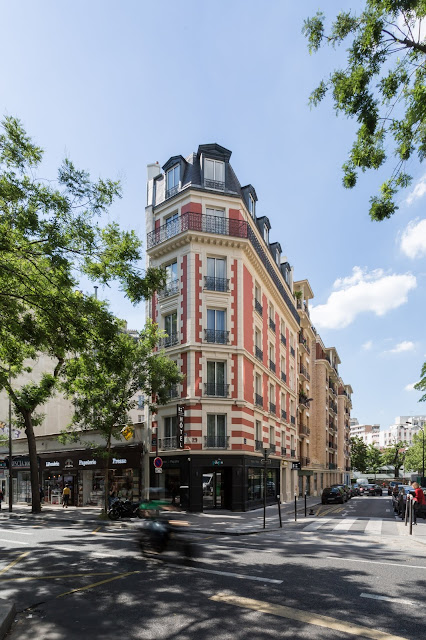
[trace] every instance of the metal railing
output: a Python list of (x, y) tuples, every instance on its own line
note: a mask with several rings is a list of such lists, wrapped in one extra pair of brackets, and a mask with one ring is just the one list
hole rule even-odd
[(205, 395), (209, 396), (224, 397), (228, 397), (229, 391), (229, 384), (219, 383), (205, 383), (204, 386)]
[(296, 457), (296, 451), (294, 450), (290, 450), (290, 455), (292, 458)]
[(204, 178), (204, 185), (206, 188), (210, 188), (218, 190), (225, 190), (225, 182), (211, 179)]
[(179, 291), (179, 281), (176, 279), (166, 284), (162, 290), (158, 291), (158, 294), (159, 298), (162, 298), (171, 296), (177, 294)]
[(255, 393), (255, 404), (258, 406), (263, 407), (263, 396), (259, 395), (260, 394)]
[(293, 357), (295, 356), (295, 349), (292, 347), (290, 347), (290, 352)]
[(263, 448), (263, 441), (255, 440), (255, 450), (257, 451), (261, 451)]
[(178, 334), (174, 333), (159, 339), (159, 347), (162, 348), (166, 348), (170, 347), (179, 343)]
[(275, 414), (276, 414), (276, 404), (275, 404), (271, 402), (269, 404), (269, 412)]
[(260, 302), (256, 299), (255, 300), (255, 304), (254, 306), (256, 311), (262, 316), (263, 314), (263, 308)]
[(227, 449), (229, 444), (229, 436), (205, 436), (204, 438), (205, 448), (223, 449)]
[(170, 437), (166, 437), (158, 440), (158, 445), (160, 450), (169, 450), (176, 449), (178, 448), (177, 444), (177, 436), (174, 436)]
[(287, 343), (286, 338), (281, 332), (280, 337), (281, 342), (285, 347)]
[(257, 346), (255, 346), (255, 355), (258, 360), (263, 361), (263, 351)]
[(287, 377), (286, 378), (286, 373), (282, 371), (281, 372), (281, 380), (285, 383), (286, 383)]
[(204, 329), (205, 337), (205, 341), (209, 343), (227, 344), (229, 341), (229, 331), (224, 330)]
[(281, 418), (286, 421), (287, 419), (287, 412), (285, 410), (281, 410)]
[(302, 435), (310, 436), (310, 428), (303, 424), (301, 425), (299, 425), (299, 433)]
[(306, 380), (310, 381), (310, 375), (307, 369), (304, 365), (300, 364), (299, 370), (300, 374), (304, 376)]
[(167, 199), (171, 197), (172, 197), (178, 193), (178, 185), (175, 186), (170, 188), (166, 190), (165, 197)]
[(193, 231), (211, 233), (248, 239), (252, 245), (257, 254), (298, 325), (300, 325), (300, 318), (294, 303), (281, 281), (282, 276), (278, 275), (276, 268), (267, 254), (256, 234), (247, 221), (225, 218), (218, 216), (213, 216), (192, 212), (186, 212), (179, 217), (176, 221), (171, 224), (165, 224), (147, 234), (147, 249), (150, 249), (178, 234), (187, 231)]
[(171, 399), (177, 398), (178, 396), (178, 390), (177, 385), (171, 385), (168, 392), (168, 397)]
[(338, 464), (334, 463), (329, 462), (327, 465), (327, 468), (331, 470), (333, 470), (337, 469), (337, 465)]
[(281, 447), (281, 456), (285, 456), (287, 455), (287, 451), (286, 447)]
[(276, 324), (270, 317), (269, 319), (269, 327), (274, 333), (276, 330)]
[(295, 425), (295, 416), (291, 416), (291, 424)]
[(209, 291), (228, 292), (229, 290), (229, 279), (223, 278), (218, 278), (210, 276), (204, 276), (204, 288)]
[(276, 372), (276, 366), (275, 362), (274, 362), (271, 360), (269, 360), (269, 366), (270, 370), (274, 373)]

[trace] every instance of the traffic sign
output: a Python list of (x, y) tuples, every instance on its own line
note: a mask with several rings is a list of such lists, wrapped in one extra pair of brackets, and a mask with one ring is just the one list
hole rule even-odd
[(163, 472), (162, 468), (155, 468), (155, 473), (158, 474), (162, 474), (162, 470)]
[(153, 463), (155, 468), (157, 469), (161, 469), (163, 465), (163, 462), (161, 458), (159, 457), (155, 457)]

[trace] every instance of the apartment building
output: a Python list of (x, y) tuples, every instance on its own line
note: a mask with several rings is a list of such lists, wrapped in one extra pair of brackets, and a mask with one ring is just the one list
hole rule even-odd
[[(280, 243), (270, 239), (271, 225), (267, 216), (258, 215), (258, 199), (253, 185), (241, 185), (230, 164), (231, 151), (217, 144), (206, 144), (187, 157), (173, 156), (162, 166), (149, 164), (146, 215), (148, 264), (166, 269), (168, 283), (149, 302), (149, 314), (165, 332), (161, 345), (185, 376), (182, 385), (171, 391), (170, 402), (152, 417), (152, 456), (162, 457), (161, 473), (152, 473), (151, 483), (161, 487), (170, 496), (181, 487), (182, 498), (193, 511), (213, 507), (246, 510), (262, 503), (265, 489), (267, 501), (289, 500), (301, 491), (317, 492), (333, 480), (343, 481), (347, 463), (344, 444), (346, 426), (342, 426), (341, 457), (338, 461), (337, 397), (340, 389), (351, 389), (338, 382), (336, 350), (324, 348), (323, 368), (317, 370), (319, 338), (310, 322), (308, 304), (313, 295), (307, 280), (293, 282), (293, 269), (283, 255)], [(341, 401), (343, 409), (350, 406), (350, 399)], [(324, 405), (323, 415), (315, 407), (320, 402)], [(320, 417), (321, 435), (317, 434), (317, 421)]]
[(374, 444), (375, 446), (379, 446), (380, 424), (375, 424), (371, 425), (367, 424), (361, 424), (356, 420), (350, 427), (350, 437), (357, 437), (362, 439), (366, 445)]

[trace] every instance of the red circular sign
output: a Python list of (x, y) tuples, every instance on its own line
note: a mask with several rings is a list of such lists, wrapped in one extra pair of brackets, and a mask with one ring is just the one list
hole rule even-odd
[(160, 457), (156, 457), (153, 462), (155, 468), (161, 468), (163, 464), (163, 462), (161, 458)]

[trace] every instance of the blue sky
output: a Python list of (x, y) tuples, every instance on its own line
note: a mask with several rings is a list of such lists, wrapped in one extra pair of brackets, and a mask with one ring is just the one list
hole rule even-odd
[[(358, 8), (363, 2), (304, 2), (219, 0), (213, 5), (195, 0), (155, 3), (140, 0), (112, 1), (0, 0), (2, 19), (0, 113), (20, 117), (29, 134), (46, 150), (43, 175), (52, 178), (65, 154), (93, 175), (122, 179), (124, 195), (110, 213), (124, 228), (133, 228), (144, 238), (146, 164), (158, 160), (162, 166), (171, 155), (192, 153), (200, 144), (216, 142), (233, 151), (231, 162), (242, 184), (253, 183), (258, 195), (258, 215), (267, 215), (272, 223), (271, 241), (279, 241), (295, 270), (295, 279), (308, 278), (315, 295), (312, 317), (327, 347), (335, 346), (342, 360), (340, 374), (354, 389), (352, 415), (366, 423), (392, 424), (395, 416), (426, 412), (426, 406), (418, 403), (420, 394), (408, 387), (417, 381), (426, 355), (425, 323), (426, 249), (426, 168), (413, 163), (410, 169), (414, 177), (413, 186), (400, 196), (400, 209), (390, 221), (371, 223), (367, 203), (385, 174), (363, 175), (356, 190), (346, 191), (341, 185), (341, 167), (352, 141), (355, 124), (335, 115), (329, 102), (312, 111), (308, 108), (309, 91), (343, 59), (343, 51), (323, 51), (310, 57), (301, 31), (303, 20), (323, 5), (325, 9)], [(99, 291), (132, 328), (143, 327), (143, 307), (131, 307), (116, 289)]]

